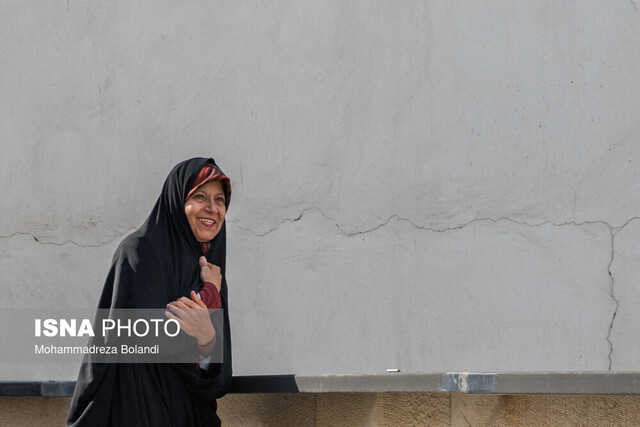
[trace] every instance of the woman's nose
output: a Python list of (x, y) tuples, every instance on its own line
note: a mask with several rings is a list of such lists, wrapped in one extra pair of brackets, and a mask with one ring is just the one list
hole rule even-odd
[(209, 200), (206, 205), (206, 207), (209, 211), (216, 212), (217, 212), (218, 208), (214, 200)]

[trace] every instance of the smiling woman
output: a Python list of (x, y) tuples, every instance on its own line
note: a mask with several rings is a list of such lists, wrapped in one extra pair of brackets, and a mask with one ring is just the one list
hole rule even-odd
[[(178, 321), (184, 339), (193, 344), (194, 363), (96, 363), (89, 354), (81, 366), (68, 418), (68, 426), (210, 426), (221, 424), (216, 412), (216, 399), (226, 394), (231, 382), (231, 349), (225, 274), (226, 242), (225, 219), (231, 193), (230, 179), (217, 167), (213, 159), (195, 158), (179, 163), (167, 177), (160, 196), (147, 220), (137, 231), (126, 237), (117, 249), (98, 304), (100, 309), (143, 308), (167, 308), (166, 317)], [(223, 325), (215, 327), (206, 308), (223, 309)], [(216, 347), (224, 360), (211, 361), (211, 354)]]
[(192, 231), (197, 240), (202, 243), (212, 240), (218, 233), (224, 220), (226, 212), (225, 197), (222, 181), (211, 181), (197, 188), (188, 198), (185, 204), (185, 213)]

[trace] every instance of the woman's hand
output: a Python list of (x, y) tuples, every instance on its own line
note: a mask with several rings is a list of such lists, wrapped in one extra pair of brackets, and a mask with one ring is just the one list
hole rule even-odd
[(213, 283), (216, 287), (219, 293), (221, 286), (222, 278), (220, 268), (217, 266), (207, 262), (206, 258), (202, 255), (199, 259), (199, 263), (201, 270), (200, 276), (203, 283), (208, 282)]
[(197, 339), (198, 345), (205, 346), (213, 341), (216, 336), (216, 332), (211, 321), (209, 311), (206, 306), (193, 290), (190, 299), (186, 297), (182, 297), (166, 305), (169, 310), (164, 313), (168, 318), (176, 320), (180, 324), (180, 328), (187, 334)]

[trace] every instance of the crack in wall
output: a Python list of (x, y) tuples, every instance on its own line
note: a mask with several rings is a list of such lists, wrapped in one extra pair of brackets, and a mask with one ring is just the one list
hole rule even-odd
[(615, 250), (615, 237), (616, 233), (610, 228), (611, 236), (611, 255), (609, 263), (607, 269), (610, 279), (610, 298), (614, 301), (615, 305), (614, 311), (609, 325), (608, 333), (606, 338), (609, 345), (608, 362), (609, 360), (608, 370), (611, 371), (612, 370), (613, 356), (613, 343), (611, 339), (611, 336), (615, 320), (619, 306), (619, 301), (616, 299), (614, 291), (615, 291), (615, 280), (612, 273), (611, 268), (612, 264), (614, 260)]
[[(324, 213), (320, 208), (315, 205), (307, 208), (304, 208), (296, 218), (286, 218), (272, 228), (263, 233), (259, 233), (250, 228), (240, 226), (237, 222), (232, 222), (236, 227), (240, 229), (251, 233), (258, 237), (263, 237), (277, 230), (284, 224), (288, 222), (298, 222), (308, 211), (315, 210), (325, 218), (333, 223), (342, 235), (349, 237), (371, 233), (387, 225), (394, 219), (411, 224), (414, 228), (426, 231), (441, 233), (459, 230), (478, 222), (490, 222), (494, 223), (505, 222), (509, 222), (518, 225), (522, 225), (530, 227), (539, 227), (549, 225), (558, 227), (571, 225), (578, 226), (601, 224), (606, 226), (612, 231), (617, 229), (604, 220), (579, 222), (573, 221), (560, 223), (556, 223), (549, 221), (545, 221), (537, 223), (531, 223), (524, 221), (518, 221), (508, 217), (492, 218), (476, 218), (465, 223), (449, 227), (437, 228), (418, 225), (410, 219), (402, 217), (398, 215), (391, 215), (383, 222), (371, 228), (358, 231), (346, 231), (339, 225), (338, 221)], [(626, 222), (626, 224), (634, 218)]]
[(608, 357), (609, 363), (608, 370), (611, 371), (613, 362), (613, 351), (614, 353), (613, 343), (611, 339), (611, 335), (613, 330), (614, 324), (620, 304), (615, 295), (615, 279), (612, 272), (611, 267), (614, 261), (615, 253), (615, 238), (617, 234), (633, 221), (640, 219), (640, 217), (632, 217), (624, 223), (621, 227), (615, 229), (610, 227), (611, 237), (611, 255), (607, 270), (610, 277), (610, 298), (614, 301), (615, 305), (614, 311), (611, 319), (607, 336), (607, 341), (609, 345), (609, 352)]
[(235, 222), (229, 221), (229, 222), (234, 224), (238, 229), (251, 233), (258, 237), (264, 237), (269, 234), (275, 231), (279, 228), (285, 223), (290, 222), (296, 222), (300, 220), (304, 214), (304, 213), (314, 208), (305, 208), (299, 215), (297, 218), (286, 218), (279, 223), (274, 227), (263, 233), (259, 233), (250, 228), (246, 228), (239, 225)]
[(235, 224), (240, 229), (251, 233), (258, 237), (263, 237), (277, 230), (279, 227), (288, 222), (297, 222), (303, 217), (305, 213), (312, 210), (316, 210), (325, 218), (333, 223), (342, 235), (349, 237), (371, 233), (387, 225), (394, 219), (409, 223), (415, 228), (421, 230), (441, 233), (459, 230), (477, 222), (490, 222), (495, 223), (504, 222), (508, 222), (529, 227), (540, 227), (545, 225), (549, 225), (558, 227), (574, 225), (578, 227), (586, 225), (592, 225), (599, 224), (607, 227), (611, 235), (611, 253), (607, 267), (607, 272), (610, 278), (609, 291), (609, 295), (614, 304), (614, 308), (609, 325), (606, 340), (608, 344), (608, 371), (612, 370), (614, 348), (611, 336), (620, 304), (615, 295), (615, 279), (611, 269), (615, 256), (615, 236), (630, 223), (635, 220), (640, 220), (638, 216), (630, 218), (620, 227), (615, 227), (603, 220), (578, 222), (574, 221), (559, 223), (548, 221), (537, 223), (531, 223), (524, 221), (518, 221), (508, 217), (502, 217), (497, 219), (491, 218), (477, 218), (462, 224), (456, 226), (444, 228), (439, 228), (420, 226), (409, 219), (394, 215), (389, 216), (385, 221), (371, 228), (365, 230), (349, 232), (344, 230), (337, 221), (324, 213), (321, 209), (314, 205), (308, 208), (303, 209), (299, 215), (295, 218), (286, 218), (277, 225), (264, 233), (258, 233), (249, 228), (245, 228)]
[(27, 232), (19, 231), (8, 235), (0, 235), (0, 239), (10, 239), (16, 236), (29, 236), (33, 238), (37, 242), (42, 245), (60, 246), (64, 246), (70, 244), (83, 248), (95, 248), (103, 246), (111, 243), (119, 239), (121, 239), (131, 231), (125, 232), (110, 239), (99, 243), (93, 244), (82, 244), (70, 239), (66, 240), (62, 242), (48, 241), (44, 241), (39, 238), (33, 234)]
[[(302, 210), (296, 218), (286, 218), (274, 227), (263, 233), (259, 233), (250, 228), (241, 227), (237, 223), (233, 224), (239, 229), (253, 234), (258, 237), (263, 237), (278, 230), (282, 225), (288, 222), (298, 222), (308, 211), (315, 210), (328, 220), (332, 222), (343, 236), (351, 237), (370, 233), (388, 225), (394, 219), (408, 223), (415, 228), (420, 230), (441, 233), (459, 230), (478, 222), (490, 222), (494, 223), (505, 222), (531, 227), (540, 227), (546, 225), (550, 225), (558, 227), (574, 225), (578, 226), (599, 224), (607, 227), (611, 235), (611, 254), (607, 268), (607, 272), (610, 278), (610, 297), (615, 305), (611, 318), (606, 339), (609, 347), (608, 358), (608, 371), (612, 370), (614, 348), (611, 336), (620, 304), (615, 295), (615, 279), (611, 269), (615, 256), (615, 236), (634, 220), (640, 220), (638, 216), (630, 218), (621, 227), (614, 227), (604, 220), (578, 222), (574, 221), (559, 223), (548, 221), (537, 223), (531, 223), (524, 221), (518, 221), (508, 217), (492, 218), (476, 218), (465, 223), (451, 227), (439, 228), (422, 226), (417, 224), (410, 219), (394, 215), (389, 216), (385, 221), (371, 228), (358, 231), (345, 231), (336, 220), (327, 215), (318, 207), (314, 205)], [(70, 244), (83, 248), (94, 248), (104, 246), (124, 237), (131, 229), (108, 240), (94, 244), (82, 244), (70, 239), (63, 242), (43, 241), (31, 233), (20, 231), (7, 235), (1, 235), (0, 239), (9, 239), (19, 235), (30, 236), (37, 242), (43, 245), (62, 246)]]

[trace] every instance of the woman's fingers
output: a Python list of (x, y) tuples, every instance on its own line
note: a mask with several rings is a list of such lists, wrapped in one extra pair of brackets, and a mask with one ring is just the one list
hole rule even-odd
[(195, 291), (191, 291), (191, 299), (195, 302), (198, 307), (203, 308), (207, 308), (206, 304), (203, 302)]
[(198, 339), (198, 341), (209, 342), (212, 334), (215, 336), (215, 329), (213, 328), (207, 307), (194, 290), (190, 292), (191, 298), (186, 297), (182, 297), (168, 304), (165, 314), (169, 319), (174, 319), (179, 323), (180, 327), (185, 333)]
[(170, 319), (177, 320), (179, 321), (179, 318), (175, 316), (172, 312), (167, 310), (167, 311), (164, 312), (165, 316)]
[(182, 319), (187, 317), (187, 313), (183, 310), (172, 304), (170, 304), (166, 307), (168, 308), (170, 313), (175, 317), (179, 319)]
[(205, 256), (201, 256), (199, 259), (199, 264), (202, 268), (203, 267), (207, 266), (208, 262)]
[(194, 301), (190, 302), (197, 307), (178, 308), (178, 305), (186, 305), (180, 301), (177, 302), (168, 304), (165, 314), (168, 318), (176, 320), (179, 324), (182, 331), (191, 336), (196, 338), (199, 342), (205, 343), (211, 341), (211, 337), (215, 335), (215, 330), (211, 322), (209, 311), (204, 307), (198, 306)]
[(199, 308), (199, 307), (193, 300), (186, 297), (181, 297), (178, 301), (178, 303), (183, 305), (187, 308)]
[(165, 311), (165, 316), (169, 319), (171, 319), (177, 321), (180, 326), (181, 329), (183, 329), (183, 322), (181, 318), (175, 315), (170, 311)]
[(222, 279), (220, 267), (213, 264), (207, 262), (206, 258), (202, 257), (199, 260), (199, 265), (201, 269), (200, 275), (202, 282), (208, 282), (213, 283), (220, 291), (220, 286)]
[(178, 308), (184, 309), (193, 308), (207, 308), (206, 304), (200, 298), (195, 291), (191, 291), (191, 299), (186, 297), (182, 297), (177, 300), (167, 304), (167, 308), (172, 305)]

